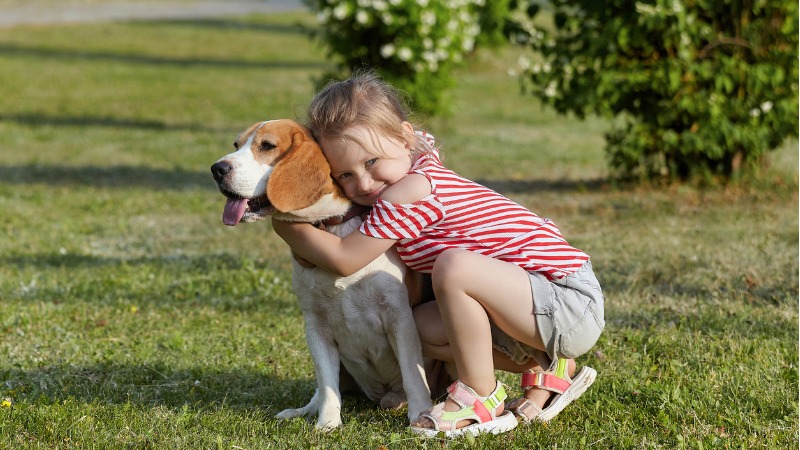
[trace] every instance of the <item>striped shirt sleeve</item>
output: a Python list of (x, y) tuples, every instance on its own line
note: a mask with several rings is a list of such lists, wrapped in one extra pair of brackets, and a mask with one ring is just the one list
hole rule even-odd
[(445, 207), (434, 195), (430, 195), (412, 204), (395, 204), (382, 200), (378, 200), (363, 224), (361, 225), (360, 230), (365, 235), (378, 238), (399, 240), (419, 237), (423, 230), (441, 221), (445, 215)]

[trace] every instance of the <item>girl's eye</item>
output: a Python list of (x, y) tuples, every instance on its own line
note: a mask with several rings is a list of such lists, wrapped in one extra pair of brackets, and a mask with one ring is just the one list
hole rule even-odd
[(373, 165), (379, 160), (376, 158), (372, 158), (374, 159), (367, 160), (365, 164), (368, 167)]
[(344, 180), (350, 177), (352, 175), (349, 173), (344, 173), (339, 175), (335, 178), (338, 180)]

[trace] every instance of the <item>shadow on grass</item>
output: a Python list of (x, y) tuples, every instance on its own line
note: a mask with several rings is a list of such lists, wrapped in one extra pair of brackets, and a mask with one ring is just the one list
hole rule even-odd
[(549, 192), (572, 192), (576, 193), (585, 192), (594, 192), (607, 191), (611, 189), (608, 180), (599, 178), (594, 179), (576, 180), (563, 179), (565, 180), (538, 180), (534, 179), (526, 180), (497, 180), (479, 179), (474, 181), (480, 184), (501, 193), (526, 193)]
[(38, 46), (27, 46), (12, 44), (0, 44), (0, 57), (19, 57), (52, 60), (73, 60), (103, 62), (111, 62), (129, 64), (163, 65), (195, 68), (199, 67), (274, 70), (308, 70), (321, 71), (331, 69), (331, 64), (324, 62), (310, 60), (306, 61), (298, 61), (252, 60), (214, 58), (182, 57), (173, 57), (139, 54), (125, 54), (101, 51), (79, 50), (66, 48), (50, 48)]
[(263, 23), (231, 19), (166, 19), (162, 20), (146, 20), (128, 24), (160, 27), (165, 26), (180, 26), (188, 28), (200, 28), (214, 30), (255, 31), (259, 32), (285, 34), (306, 35), (310, 35), (311, 31), (300, 23), (294, 24)]
[(161, 190), (173, 190), (202, 189), (216, 192), (216, 186), (209, 171), (197, 172), (177, 168), (168, 170), (145, 167), (117, 166), (104, 167), (96, 166), (80, 166), (76, 167), (33, 164), (23, 165), (0, 165), (0, 178), (3, 184), (40, 184), (58, 186), (92, 186), (102, 188), (122, 188), (143, 187)]
[[(193, 409), (213, 410), (218, 409), (249, 410), (260, 409), (273, 416), (284, 409), (304, 406), (311, 398), (316, 388), (314, 378), (284, 379), (266, 373), (273, 371), (269, 366), (278, 364), (267, 358), (263, 371), (247, 369), (218, 370), (205, 367), (177, 369), (166, 364), (121, 365), (115, 364), (100, 364), (87, 366), (55, 365), (34, 369), (0, 369), (0, 380), (6, 392), (11, 391), (16, 402), (25, 402), (33, 404), (56, 404), (72, 398), (84, 403), (114, 405), (131, 404), (145, 407), (162, 406), (177, 410), (186, 405)], [(344, 401), (364, 407), (373, 406), (366, 397), (355, 393), (348, 393)]]
[(217, 128), (194, 124), (168, 124), (162, 121), (154, 120), (143, 120), (109, 117), (92, 117), (88, 116), (74, 117), (53, 116), (41, 114), (0, 114), (0, 122), (13, 122), (21, 125), (34, 126), (88, 127), (102, 127), (135, 129), (153, 131), (183, 131), (234, 134), (236, 130), (232, 128)]
[[(64, 254), (54, 253), (26, 253), (0, 256), (0, 264), (6, 267), (13, 266), (20, 268), (35, 268), (41, 270), (55, 268), (88, 269), (94, 269), (106, 267), (119, 267), (123, 266), (129, 268), (143, 266), (172, 266), (184, 271), (231, 270), (240, 270), (249, 268), (244, 259), (237, 258), (230, 254), (208, 254), (200, 256), (191, 256), (185, 255), (165, 257), (150, 257), (130, 258), (104, 257), (68, 253)], [(252, 261), (251, 266), (259, 263)]]

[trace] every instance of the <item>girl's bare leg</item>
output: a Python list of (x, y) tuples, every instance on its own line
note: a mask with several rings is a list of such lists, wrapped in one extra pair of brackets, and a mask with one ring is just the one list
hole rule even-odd
[[(427, 302), (414, 308), (414, 318), (416, 322), (422, 344), (422, 352), (424, 356), (446, 362), (454, 362), (455, 358), (445, 328), (445, 324), (437, 302)], [(493, 369), (501, 370), (514, 373), (521, 373), (527, 370), (539, 371), (544, 369), (533, 359), (524, 364), (518, 364), (502, 352), (492, 349), (492, 355)], [(538, 388), (525, 390), (525, 397), (535, 403), (540, 407), (544, 407), (552, 393)], [(428, 419), (422, 419), (414, 423), (415, 426), (429, 427), (433, 426)], [(571, 377), (576, 369), (575, 361), (571, 359), (568, 362), (568, 372)], [(465, 381), (459, 372), (459, 378), (465, 383), (475, 389), (472, 385)], [(475, 390), (480, 396), (488, 393)], [(488, 337), (491, 341), (491, 331)], [(490, 390), (495, 388), (493, 383)], [(468, 425), (463, 423), (458, 426)]]
[[(458, 372), (459, 379), (481, 396), (488, 396), (496, 387), (494, 359), (498, 357), (492, 347), (490, 320), (511, 337), (533, 347), (540, 349), (544, 347), (538, 332), (532, 311), (533, 303), (528, 274), (516, 265), (463, 250), (447, 250), (438, 257), (432, 273), (433, 286), (440, 314), (439, 318), (448, 338), (438, 346), (447, 345)], [(448, 399), (445, 404), (445, 411), (456, 411), (459, 406)], [(438, 351), (429, 341), (424, 344), (427, 354)], [(418, 324), (422, 335), (434, 324)], [(426, 314), (420, 320), (436, 320), (434, 315)], [(416, 315), (422, 317), (423, 310)], [(444, 347), (437, 349), (444, 353)], [(423, 335), (423, 343), (428, 339)]]

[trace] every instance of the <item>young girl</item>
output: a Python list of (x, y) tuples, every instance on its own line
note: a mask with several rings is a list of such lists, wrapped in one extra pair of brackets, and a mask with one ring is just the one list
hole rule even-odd
[[(424, 435), (505, 432), (515, 427), (518, 421), (549, 420), (592, 384), (597, 372), (586, 366), (577, 372), (573, 359), (591, 349), (604, 326), (602, 293), (586, 254), (568, 244), (550, 219), (544, 219), (495, 192), (458, 175), (442, 166), (431, 135), (414, 131), (400, 96), (394, 89), (371, 73), (360, 73), (343, 82), (332, 83), (316, 95), (309, 108), (308, 123), (331, 166), (332, 176), (354, 203), (373, 207), (359, 231), (341, 239), (307, 224), (273, 221), (274, 230), (288, 243), (297, 257), (344, 277), (357, 271), (396, 244), (403, 261), (412, 269), (431, 274), (436, 299), (413, 310), (426, 357), (455, 362), (459, 380), (448, 388), (448, 399), (422, 414), (412, 425), (412, 430)], [(495, 379), (494, 368), (521, 373), (525, 396), (506, 405), (504, 386)]]

